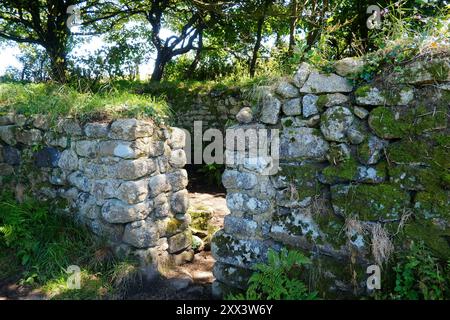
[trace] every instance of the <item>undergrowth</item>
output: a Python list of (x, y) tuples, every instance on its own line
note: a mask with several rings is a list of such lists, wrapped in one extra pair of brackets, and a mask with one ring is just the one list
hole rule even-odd
[[(133, 261), (118, 261), (114, 256), (111, 248), (102, 240), (94, 237), (86, 228), (75, 222), (72, 217), (59, 213), (48, 203), (40, 202), (30, 197), (26, 198), (23, 203), (18, 204), (11, 193), (5, 191), (0, 194), (0, 250), (0, 281), (12, 277), (22, 285), (26, 285), (39, 289), (50, 298), (59, 299), (91, 299), (110, 298), (121, 294), (133, 280), (138, 271)], [(66, 271), (68, 267), (74, 265), (79, 266), (81, 270), (81, 290), (69, 289), (67, 282), (70, 275)]]

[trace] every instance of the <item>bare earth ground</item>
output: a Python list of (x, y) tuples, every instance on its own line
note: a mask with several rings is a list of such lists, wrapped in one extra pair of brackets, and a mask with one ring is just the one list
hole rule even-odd
[[(190, 263), (174, 268), (165, 278), (159, 277), (150, 281), (144, 281), (141, 287), (132, 289), (123, 299), (144, 300), (156, 300), (191, 299), (196, 300), (211, 299), (211, 285), (214, 280), (212, 272), (214, 261), (210, 251), (203, 251), (196, 254), (194, 260)], [(230, 212), (226, 206), (225, 193), (217, 192), (205, 193), (202, 189), (201, 192), (190, 192), (190, 205), (194, 207), (206, 206), (214, 209), (214, 213), (211, 223), (219, 228), (223, 228), (223, 218)], [(27, 286), (22, 286), (18, 284), (19, 276), (14, 276), (7, 279), (0, 279), (0, 300), (32, 300), (47, 299), (42, 293)]]

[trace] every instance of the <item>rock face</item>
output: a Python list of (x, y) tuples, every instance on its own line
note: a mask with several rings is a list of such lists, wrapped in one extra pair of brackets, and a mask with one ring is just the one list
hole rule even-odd
[[(167, 259), (180, 260), (179, 255), (185, 252), (193, 252), (190, 248), (190, 238), (187, 234), (188, 223), (176, 223), (177, 219), (190, 221), (185, 215), (188, 206), (186, 189), (188, 182), (187, 172), (182, 169), (187, 161), (184, 149), (186, 138), (185, 133), (182, 129), (158, 126), (151, 121), (134, 119), (122, 119), (110, 122), (93, 122), (82, 125), (75, 119), (59, 119), (55, 128), (50, 128), (45, 116), (36, 115), (29, 119), (22, 115), (8, 115), (0, 117), (0, 188), (10, 188), (14, 190), (16, 179), (5, 178), (12, 175), (21, 176), (26, 181), (25, 190), (42, 199), (63, 198), (67, 203), (66, 213), (70, 212), (79, 221), (85, 224), (94, 234), (104, 237), (118, 250), (124, 247), (132, 254), (139, 256), (142, 251), (160, 252), (152, 255), (152, 264), (168, 263)], [(149, 263), (148, 259), (143, 258), (142, 263)], [(178, 226), (174, 230), (173, 223)]]
[(347, 132), (353, 123), (354, 117), (351, 111), (347, 108), (338, 106), (330, 108), (323, 114), (323, 118), (321, 124), (321, 130), (326, 139), (330, 141), (342, 142), (345, 141), (346, 136)]
[[(224, 219), (224, 228), (214, 235), (211, 246), (216, 263), (214, 269), (216, 280), (215, 287), (227, 291), (229, 287), (242, 289), (246, 287), (255, 264), (266, 260), (268, 249), (278, 250), (282, 247), (295, 248), (313, 257), (312, 268), (318, 272), (313, 283), (322, 295), (333, 298), (352, 297), (356, 291), (358, 296), (366, 294), (366, 266), (380, 263), (376, 245), (378, 233), (386, 233), (396, 252), (402, 251), (410, 241), (424, 241), (434, 254), (445, 260), (450, 259), (450, 246), (446, 240), (450, 235), (449, 215), (450, 209), (449, 147), (448, 134), (448, 110), (449, 102), (447, 72), (447, 60), (441, 58), (436, 69), (434, 60), (427, 71), (414, 75), (409, 71), (427, 68), (424, 64), (415, 63), (394, 78), (388, 73), (381, 72), (376, 82), (353, 89), (350, 80), (342, 76), (351, 77), (361, 71), (362, 60), (346, 59), (334, 64), (338, 74), (323, 74), (306, 64), (302, 64), (292, 78), (273, 88), (265, 87), (266, 103), (262, 105), (260, 119), (255, 119), (252, 125), (272, 130), (270, 142), (279, 142), (279, 153), (244, 161), (240, 165), (228, 164), (221, 180), (227, 191), (227, 204), (231, 213)], [(262, 169), (269, 164), (278, 164), (269, 173)], [(226, 151), (236, 157), (243, 153), (236, 150)], [(233, 130), (245, 129), (245, 125), (236, 125)], [(433, 83), (433, 89), (422, 84)], [(301, 90), (299, 94), (290, 83)], [(346, 269), (350, 263), (353, 271)], [(412, 213), (415, 219), (407, 219)]]
[(325, 75), (317, 73), (312, 73), (300, 91), (302, 93), (318, 94), (323, 93), (347, 93), (351, 92), (353, 88), (349, 81), (349, 80), (334, 74)]
[(344, 77), (355, 75), (363, 70), (364, 66), (364, 61), (360, 58), (351, 57), (349, 58), (345, 58), (336, 62), (334, 65), (337, 74)]

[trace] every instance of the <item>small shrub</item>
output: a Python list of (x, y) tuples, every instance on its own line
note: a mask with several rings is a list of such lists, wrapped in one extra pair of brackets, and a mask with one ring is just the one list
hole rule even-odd
[(279, 253), (271, 249), (268, 253), (268, 260), (267, 264), (260, 264), (256, 265), (256, 271), (251, 277), (249, 281), (249, 286), (245, 294), (230, 295), (227, 299), (234, 300), (312, 300), (316, 299), (317, 293), (309, 291), (305, 284), (300, 279), (301, 274), (304, 270), (304, 266), (311, 264), (311, 260), (302, 254), (296, 251), (289, 251), (284, 249)]
[(379, 299), (409, 300), (442, 300), (450, 298), (450, 261), (446, 264), (442, 263), (439, 259), (433, 256), (432, 251), (425, 247), (424, 243), (413, 243), (409, 251), (403, 254), (397, 258), (397, 262), (393, 269), (395, 276), (395, 283), (388, 285), (388, 289), (376, 297)]

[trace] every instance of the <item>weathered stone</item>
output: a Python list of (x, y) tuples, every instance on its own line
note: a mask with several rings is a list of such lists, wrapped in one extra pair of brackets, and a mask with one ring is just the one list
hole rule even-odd
[[(248, 287), (248, 281), (252, 275), (253, 271), (245, 268), (241, 268), (220, 263), (214, 263), (213, 273), (215, 278), (218, 279), (213, 283), (217, 283), (217, 280), (229, 284), (236, 288), (244, 290)], [(223, 297), (218, 298), (222, 299)]]
[(377, 163), (381, 158), (384, 154), (384, 149), (388, 146), (388, 142), (380, 139), (375, 136), (370, 136), (366, 141), (358, 146), (358, 158), (361, 163), (368, 165), (372, 165)]
[(195, 252), (199, 253), (198, 252), (204, 251), (205, 247), (205, 243), (200, 237), (193, 235), (192, 236), (192, 248)]
[(169, 248), (168, 249), (169, 253), (173, 254), (181, 251), (191, 246), (192, 242), (192, 235), (190, 231), (189, 230), (182, 233), (180, 233), (169, 238), (168, 239)]
[(154, 209), (153, 213), (155, 217), (159, 218), (163, 218), (169, 216), (170, 211), (170, 207), (166, 194), (162, 193), (153, 199)]
[(14, 174), (14, 167), (8, 164), (4, 163), (0, 163), (0, 173), (1, 171), (0, 180), (0, 187), (2, 184), (2, 179), (7, 176)]
[(404, 210), (409, 207), (410, 198), (409, 194), (405, 191), (395, 186), (387, 184), (371, 185), (337, 185), (331, 187), (333, 208), (336, 214), (346, 217), (353, 217), (363, 221), (381, 221), (395, 219), (399, 219)]
[(347, 93), (352, 92), (353, 88), (349, 81), (344, 78), (334, 74), (325, 75), (314, 72), (315, 73), (311, 73), (308, 79), (300, 91), (302, 93), (310, 93), (314, 94), (325, 93)]
[(82, 219), (98, 219), (100, 216), (100, 207), (96, 205), (96, 202), (94, 197), (93, 197), (88, 193), (79, 193), (76, 199), (76, 208), (77, 206), (78, 213)]
[(120, 179), (129, 180), (135, 180), (143, 177), (152, 173), (155, 169), (153, 161), (150, 159), (146, 159), (142, 158), (135, 160), (125, 160), (121, 161), (115, 166), (114, 170), (113, 177)]
[(31, 117), (33, 120), (33, 126), (38, 129), (44, 130), (48, 130), (50, 125), (50, 119), (45, 115), (34, 115)]
[(9, 146), (4, 146), (3, 149), (2, 154), (3, 152), (3, 160), (5, 163), (13, 166), (18, 165), (21, 163), (21, 156), (19, 150), (13, 147)]
[(255, 237), (257, 234), (257, 230), (258, 226), (256, 222), (252, 220), (243, 218), (235, 217), (231, 215), (227, 215), (224, 219), (224, 229), (226, 233), (231, 234), (236, 236)]
[(313, 70), (313, 68), (308, 64), (304, 62), (302, 62), (299, 68), (294, 75), (293, 79), (293, 83), (299, 88), (302, 88), (305, 83), (307, 80), (310, 74)]
[(58, 162), (58, 166), (64, 170), (70, 171), (74, 171), (78, 169), (78, 158), (75, 152), (71, 150), (67, 149), (69, 150), (65, 150), (62, 152)]
[(328, 143), (322, 138), (319, 131), (315, 129), (302, 127), (300, 128), (292, 128), (283, 130), (280, 139), (280, 155), (281, 159), (291, 160), (300, 159), (311, 159), (322, 160), (324, 159), (329, 147)]
[(252, 122), (253, 118), (253, 113), (252, 109), (248, 107), (245, 107), (241, 109), (236, 116), (236, 120), (240, 123), (248, 124), (248, 123)]
[(7, 114), (0, 116), (0, 126), (4, 126), (14, 124), (14, 114), (10, 113), (8, 114)]
[(281, 170), (279, 173), (279, 181), (285, 182), (282, 184), (278, 183), (278, 187), (283, 190), (278, 191), (276, 195), (276, 202), (278, 206), (291, 208), (300, 207), (305, 207), (310, 205), (312, 200), (315, 196), (319, 195), (321, 187), (317, 179), (317, 175), (323, 165), (308, 162), (304, 161), (295, 165), (281, 165)]
[(290, 99), (285, 101), (282, 107), (283, 113), (290, 116), (301, 115), (302, 113), (302, 102), (301, 98), (297, 98), (293, 99)]
[(338, 106), (330, 108), (323, 114), (321, 124), (321, 130), (326, 139), (330, 141), (342, 142), (346, 140), (345, 139), (347, 131), (353, 123), (354, 117), (352, 113), (348, 108)]
[(354, 76), (362, 71), (364, 67), (364, 63), (363, 59), (356, 57), (349, 57), (338, 61), (334, 63), (334, 68), (336, 69), (336, 73), (341, 76), (345, 77), (350, 76)]
[(103, 217), (107, 222), (116, 224), (119, 223), (127, 223), (131, 222), (145, 219), (149, 214), (151, 209), (152, 203), (148, 201), (143, 202), (131, 205), (119, 200), (115, 199), (111, 199), (106, 201), (102, 208), (101, 212)]
[(70, 136), (80, 136), (84, 133), (78, 121), (77, 120), (68, 118), (69, 119), (60, 119), (57, 123), (56, 128), (59, 132), (63, 132)]
[(129, 204), (135, 204), (139, 203), (143, 201), (147, 198), (149, 192), (148, 189), (148, 179), (143, 179), (145, 180), (131, 181), (123, 182), (120, 186), (117, 191), (117, 198)]
[(256, 198), (245, 194), (239, 193), (227, 193), (227, 205), (229, 209), (233, 212), (238, 213), (243, 213), (250, 212), (253, 214), (262, 214), (268, 212), (272, 208), (270, 201)]
[(309, 94), (308, 94), (303, 97), (303, 116), (307, 118), (314, 115), (318, 113), (319, 111), (317, 104), (319, 97), (315, 95)]
[(257, 183), (257, 178), (254, 174), (241, 172), (234, 170), (225, 170), (222, 176), (222, 182), (225, 188), (230, 189), (242, 189), (249, 190), (255, 187)]
[(103, 204), (105, 200), (117, 197), (118, 189), (121, 183), (121, 181), (109, 179), (101, 179), (97, 178), (92, 181), (91, 186), (91, 194), (94, 195), (97, 200), (97, 204)]
[(385, 165), (380, 165), (376, 167), (368, 167), (359, 165), (354, 159), (350, 159), (340, 163), (336, 165), (332, 165), (324, 169), (319, 177), (320, 182), (333, 185), (334, 184), (350, 182), (355, 182), (368, 183), (375, 184), (384, 182), (386, 179), (386, 170)]
[(450, 60), (447, 58), (437, 58), (430, 60), (420, 60), (412, 63), (404, 67), (400, 73), (397, 78), (398, 79), (407, 83), (416, 85), (419, 84), (423, 84), (450, 81)]
[(170, 185), (170, 189), (173, 191), (178, 191), (183, 189), (187, 187), (188, 183), (188, 175), (186, 170), (182, 169), (183, 170), (179, 170), (169, 173), (166, 174), (167, 179)]
[(320, 235), (320, 230), (313, 218), (310, 209), (306, 208), (298, 208), (296, 209), (291, 209), (288, 214), (278, 215), (274, 216), (272, 225), (270, 232), (271, 237), (284, 243), (298, 247), (301, 246), (301, 243), (307, 242), (311, 239), (313, 241), (317, 240)]
[(332, 94), (328, 94), (319, 96), (317, 103), (318, 107), (321, 108), (328, 108), (330, 107), (343, 105), (349, 102), (349, 97), (346, 95), (339, 93), (334, 93)]
[(185, 147), (186, 141), (186, 132), (182, 129), (173, 127), (169, 129), (171, 130), (170, 137), (169, 146), (173, 149), (180, 149)]
[(61, 154), (57, 149), (50, 147), (44, 147), (43, 149), (34, 154), (34, 162), (37, 167), (46, 168), (57, 167)]
[(353, 108), (354, 115), (355, 114), (358, 118), (363, 119), (367, 118), (369, 114), (369, 111), (361, 107), (355, 106)]
[(153, 125), (149, 122), (140, 120), (132, 119), (121, 119), (116, 121), (112, 123), (110, 130), (109, 137), (113, 139), (124, 140), (134, 140), (138, 138), (147, 137), (152, 136), (153, 132)]
[(277, 94), (286, 99), (299, 97), (300, 94), (298, 88), (294, 86), (288, 82), (284, 81), (283, 81), (279, 83), (275, 90)]
[(140, 220), (126, 225), (123, 237), (123, 241), (137, 248), (146, 248), (154, 246), (157, 242), (159, 238), (159, 231), (156, 225), (152, 221), (144, 220)]
[(15, 133), (17, 129), (17, 126), (13, 125), (9, 125), (5, 126), (0, 126), (0, 139), (4, 141), (7, 144), (11, 145), (15, 145), (17, 142)]
[(389, 106), (402, 106), (407, 105), (414, 100), (414, 89), (406, 87), (398, 89), (390, 90), (380, 90), (378, 87), (365, 86), (358, 88), (355, 92), (356, 101), (359, 105), (378, 106), (388, 105)]
[(49, 182), (53, 185), (59, 186), (63, 186), (67, 184), (67, 175), (65, 171), (60, 168), (56, 168), (52, 170), (49, 178)]
[(102, 123), (97, 122), (93, 123), (89, 123), (85, 125), (84, 130), (86, 136), (92, 138), (106, 138), (108, 135), (108, 130), (109, 124), (107, 123)]
[(184, 189), (184, 190), (179, 191), (172, 194), (170, 204), (172, 210), (175, 214), (180, 213), (184, 213), (188, 210), (189, 204), (188, 191)]
[(187, 161), (186, 155), (184, 150), (182, 149), (176, 149), (178, 150), (173, 150), (171, 151), (171, 155), (169, 161), (170, 165), (175, 168), (182, 168), (186, 165)]
[(151, 177), (149, 180), (149, 185), (150, 197), (154, 197), (162, 193), (167, 192), (171, 190), (171, 187), (167, 177), (165, 174), (161, 174)]
[(83, 157), (94, 158), (96, 157), (99, 151), (99, 145), (97, 141), (83, 140), (81, 140), (76, 142), (75, 146), (75, 150), (78, 155)]
[(282, 125), (284, 128), (299, 127), (316, 127), (320, 122), (320, 114), (319, 116), (318, 114), (306, 120), (300, 117), (290, 117), (282, 118), (281, 121)]
[(347, 137), (350, 143), (353, 144), (357, 145), (362, 143), (366, 138), (366, 134), (359, 126), (353, 125), (348, 129), (347, 133)]
[(68, 180), (70, 184), (85, 192), (90, 192), (91, 188), (91, 182), (82, 172), (78, 171), (77, 171), (75, 172), (74, 172), (68, 176)]
[(101, 218), (90, 220), (88, 223), (88, 225), (91, 229), (93, 233), (101, 237), (103, 237), (114, 243), (121, 243), (124, 233), (124, 226), (117, 224), (111, 224), (106, 222)]
[(27, 123), (29, 124), (28, 118), (23, 114), (15, 114), (14, 117), (14, 122), (17, 126), (22, 127), (24, 127)]
[(35, 145), (41, 142), (43, 137), (41, 131), (37, 129), (31, 129), (29, 130), (16, 130), (16, 138), (17, 142), (19, 142), (29, 146)]
[(250, 268), (259, 263), (265, 262), (267, 258), (267, 253), (270, 247), (271, 248), (276, 251), (280, 250), (280, 246), (270, 241), (248, 240), (239, 240), (221, 231), (217, 231), (214, 236), (211, 245), (211, 251), (214, 258), (219, 262), (244, 268)]
[(266, 93), (263, 98), (261, 114), (260, 119), (261, 122), (269, 124), (275, 124), (278, 122), (278, 118), (281, 108), (281, 102), (270, 93)]
[(48, 131), (44, 133), (44, 140), (46, 144), (53, 147), (57, 147), (64, 148), (64, 149), (68, 147), (68, 138), (59, 134), (49, 131)]

